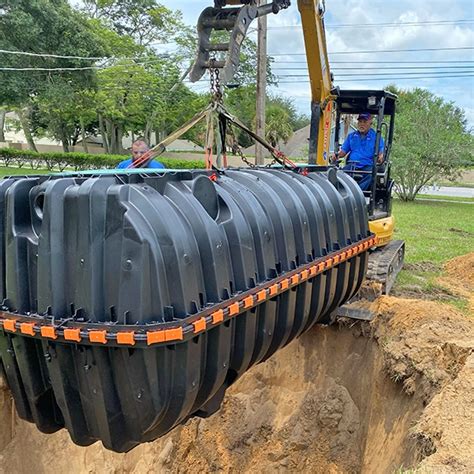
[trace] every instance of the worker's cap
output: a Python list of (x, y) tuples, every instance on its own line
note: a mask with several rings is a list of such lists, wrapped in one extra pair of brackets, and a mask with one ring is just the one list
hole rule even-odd
[(360, 115), (359, 113), (357, 120), (370, 120), (371, 118), (371, 114), (369, 113), (361, 113)]

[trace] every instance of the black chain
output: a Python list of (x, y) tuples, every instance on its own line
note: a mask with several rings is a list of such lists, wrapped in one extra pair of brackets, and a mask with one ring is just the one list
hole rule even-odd
[(231, 124), (228, 128), (230, 136), (231, 136), (233, 141), (232, 144), (232, 151), (234, 154), (238, 154), (244, 163), (248, 165), (251, 169), (256, 167), (254, 163), (250, 162), (244, 154), (236, 139), (234, 131), (232, 126)]
[(277, 161), (275, 157), (271, 162), (264, 166), (267, 168), (271, 168), (275, 163), (276, 165)]
[(210, 70), (209, 68), (210, 74), (210, 92), (214, 102), (218, 103), (222, 103), (223, 99), (222, 89), (220, 83), (220, 76), (219, 78), (220, 73), (218, 68), (214, 67), (215, 60), (214, 58), (210, 60)]

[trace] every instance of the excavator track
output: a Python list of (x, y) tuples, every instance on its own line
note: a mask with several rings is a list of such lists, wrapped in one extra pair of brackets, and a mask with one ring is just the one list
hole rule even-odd
[(349, 318), (353, 319), (369, 321), (375, 317), (375, 313), (367, 306), (379, 296), (389, 294), (396, 280), (397, 275), (401, 270), (403, 266), (405, 249), (405, 242), (401, 240), (395, 240), (384, 246), (372, 251), (369, 255), (366, 279), (359, 291), (349, 302), (337, 309), (336, 313), (337, 317)]
[(368, 281), (379, 283), (382, 285), (381, 290), (382, 294), (388, 294), (396, 281), (396, 278), (403, 266), (405, 247), (405, 242), (401, 240), (395, 240), (382, 247), (378, 248), (369, 255), (368, 268), (366, 277)]

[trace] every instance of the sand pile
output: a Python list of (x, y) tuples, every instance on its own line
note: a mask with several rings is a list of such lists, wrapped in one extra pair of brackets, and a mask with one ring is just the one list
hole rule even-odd
[(455, 258), (446, 263), (444, 268), (445, 274), (437, 280), (439, 284), (447, 288), (455, 295), (459, 296), (468, 300), (469, 304), (469, 311), (473, 317), (474, 315), (474, 252)]
[(12, 473), (23, 472), (179, 472), (215, 471), (226, 472), (278, 472), (299, 471), (311, 473), (393, 472), (399, 469), (420, 466), (431, 472), (474, 472), (474, 326), (473, 321), (443, 303), (384, 297), (374, 302), (378, 317), (370, 324), (345, 321), (334, 327), (317, 327), (274, 355), (270, 360), (253, 368), (229, 389), (220, 412), (205, 420), (194, 418), (156, 442), (140, 446), (125, 455), (106, 451), (99, 443), (85, 449), (72, 445), (65, 430), (52, 435), (42, 435), (34, 426), (16, 419), (12, 425), (12, 413), (5, 390), (0, 390), (0, 418), (2, 426), (0, 437), (0, 471)]

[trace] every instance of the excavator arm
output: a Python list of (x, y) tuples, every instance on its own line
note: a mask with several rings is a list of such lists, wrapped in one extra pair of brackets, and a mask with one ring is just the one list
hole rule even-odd
[[(238, 66), (241, 46), (251, 22), (257, 17), (271, 13), (277, 14), (281, 10), (290, 7), (290, 0), (276, 0), (257, 6), (256, 0), (215, 0), (215, 5), (204, 10), (198, 22), (199, 43), (197, 57), (190, 74), (191, 82), (199, 80), (207, 69), (220, 69), (220, 84), (223, 85), (231, 80)], [(301, 16), (311, 88), (311, 128), (308, 160), (310, 164), (328, 165), (330, 140), (334, 94), (327, 51), (324, 27), (324, 3), (317, 0), (298, 0), (298, 6)], [(212, 43), (212, 34), (214, 30), (229, 30), (230, 38), (229, 43)], [(226, 52), (226, 59), (216, 60), (215, 57)]]
[(326, 43), (324, 20), (324, 3), (316, 0), (298, 0), (298, 7), (301, 17), (311, 89), (311, 120), (309, 150), (309, 164), (328, 165), (330, 140), (333, 106), (333, 100), (336, 96), (333, 88)]

